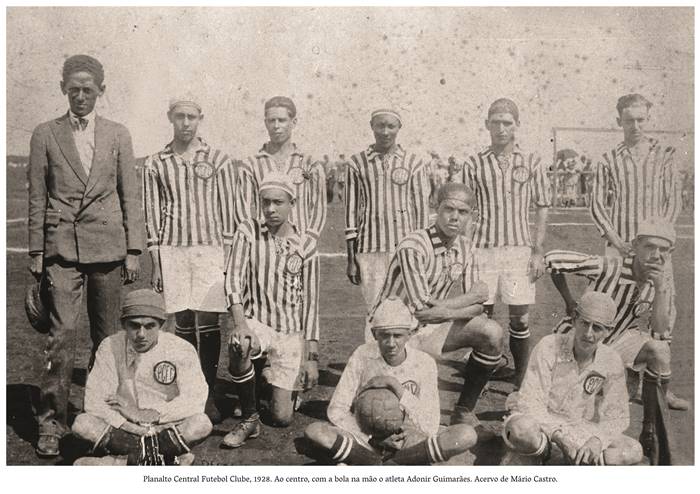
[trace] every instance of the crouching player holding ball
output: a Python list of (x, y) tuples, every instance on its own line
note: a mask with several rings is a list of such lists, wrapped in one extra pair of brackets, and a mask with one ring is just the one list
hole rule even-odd
[(637, 441), (622, 434), (629, 425), (628, 397), (622, 361), (615, 351), (601, 343), (614, 325), (616, 310), (615, 302), (607, 294), (588, 292), (581, 299), (574, 312), (573, 331), (545, 336), (536, 346), (531, 356), (520, 392), (510, 395), (507, 405), (512, 412), (505, 422), (503, 437), (507, 446), (512, 450), (504, 462), (508, 464), (529, 464), (527, 456), (536, 464), (546, 462), (550, 457), (553, 447), (559, 448), (569, 463), (592, 465), (632, 465), (642, 461), (642, 447)]
[[(397, 298), (388, 298), (376, 309), (371, 322), (371, 328), (375, 341), (361, 345), (351, 356), (332, 397), (328, 410), (328, 416), (332, 424), (321, 422), (312, 423), (305, 429), (305, 436), (311, 446), (306, 455), (325, 461), (358, 465), (380, 464), (386, 461), (398, 464), (417, 465), (443, 462), (473, 446), (478, 439), (472, 426), (464, 424), (453, 425), (439, 433), (440, 407), (437, 382), (437, 367), (435, 361), (426, 353), (406, 345), (417, 324), (407, 307)], [(389, 396), (376, 391), (389, 389)]]

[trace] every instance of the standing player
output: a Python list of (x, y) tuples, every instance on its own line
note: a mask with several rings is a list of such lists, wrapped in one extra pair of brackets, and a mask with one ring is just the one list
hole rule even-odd
[(223, 438), (222, 446), (232, 448), (240, 447), (249, 438), (256, 438), (261, 431), (256, 394), (256, 372), (252, 362), (267, 352), (270, 366), (266, 381), (272, 386), (271, 419), (274, 426), (286, 427), (291, 423), (297, 392), (301, 389), (310, 389), (316, 384), (318, 377), (318, 355), (312, 333), (304, 328), (305, 305), (303, 281), (307, 260), (316, 253), (308, 249), (316, 244), (307, 241), (296, 225), (288, 221), (296, 200), (296, 186), (287, 173), (267, 173), (259, 187), (261, 209), (265, 219), (261, 222), (253, 217), (240, 223), (234, 236), (231, 259), (227, 269), (227, 283), (229, 309), (233, 320), (233, 328), (229, 338), (229, 371), (237, 388), (242, 411), (242, 420)]
[[(321, 459), (346, 464), (378, 464), (389, 459), (395, 463), (420, 465), (446, 461), (451, 457), (465, 451), (476, 443), (477, 437), (472, 427), (463, 424), (453, 425), (439, 432), (440, 404), (438, 392), (436, 363), (428, 354), (407, 345), (416, 322), (408, 308), (398, 298), (390, 298), (383, 301), (375, 312), (371, 324), (375, 341), (363, 344), (353, 352), (334, 392), (328, 408), (328, 417), (332, 425), (322, 422), (311, 423), (305, 430), (305, 435), (312, 445), (311, 456), (315, 456), (312, 451), (317, 450)], [(405, 415), (403, 426), (400, 431), (380, 441), (367, 435), (360, 429), (353, 409), (355, 400), (365, 389), (387, 388), (395, 394)]]
[(304, 249), (315, 254), (307, 260), (303, 270), (304, 308), (302, 325), (307, 335), (312, 355), (318, 355), (318, 342), (320, 334), (319, 318), (320, 270), (320, 259), (316, 253), (316, 245), (325, 224), (327, 214), (326, 185), (326, 177), (323, 165), (297, 148), (292, 139), (297, 122), (297, 110), (293, 101), (288, 97), (278, 96), (268, 100), (264, 107), (265, 117), (264, 121), (269, 135), (269, 141), (263, 145), (258, 154), (241, 163), (238, 168), (238, 181), (236, 205), (236, 222), (240, 223), (247, 219), (262, 220), (264, 216), (260, 202), (260, 186), (268, 175), (274, 173), (287, 174), (293, 184), (296, 200), (291, 210), (289, 220), (306, 239)]
[[(663, 334), (671, 330), (675, 320), (674, 289), (665, 266), (674, 244), (676, 236), (672, 226), (662, 218), (649, 218), (638, 225), (637, 236), (632, 242), (633, 254), (622, 258), (615, 256), (596, 256), (566, 251), (550, 251), (545, 256), (546, 267), (551, 272), (553, 281), (565, 301), (567, 314), (573, 315), (576, 305), (568, 287), (565, 275), (572, 274), (590, 279), (587, 291), (598, 291), (610, 295), (616, 303), (616, 314), (613, 329), (603, 342), (618, 352), (627, 368), (637, 371), (645, 369), (642, 390), (643, 412), (643, 427), (640, 440), (646, 454), (655, 465), (659, 460), (659, 440), (657, 427), (659, 415), (667, 404), (668, 389), (671, 376), (671, 358), (668, 343), (651, 338), (648, 333), (640, 330), (641, 317), (648, 318), (651, 331), (658, 334)], [(568, 332), (572, 326), (570, 317), (565, 317), (556, 328), (555, 332)], [(657, 387), (662, 390), (661, 394), (663, 403), (659, 403)]]
[[(363, 297), (368, 309), (373, 307), (383, 282), (392, 255), (397, 245), (408, 233), (428, 226), (429, 214), (430, 182), (427, 169), (429, 162), (429, 157), (422, 158), (403, 149), (395, 140), (402, 126), (401, 117), (395, 110), (381, 109), (372, 112), (370, 123), (376, 141), (366, 150), (352, 156), (347, 165), (345, 207), (347, 254), (347, 276), (352, 284), (361, 285)], [(372, 341), (372, 335), (366, 332), (366, 342)]]
[[(493, 313), (493, 305), (497, 296), (509, 306), (510, 328), (510, 350), (513, 356), (515, 368), (514, 382), (517, 389), (522, 381), (528, 360), (530, 335), (528, 323), (529, 305), (535, 302), (535, 281), (543, 272), (542, 260), (548, 210), (551, 205), (551, 189), (545, 168), (536, 154), (522, 152), (514, 140), (520, 125), (519, 110), (513, 101), (503, 98), (491, 103), (485, 125), (491, 136), (491, 146), (466, 161), (460, 174), (454, 175), (452, 179), (466, 184), (475, 192), (479, 216), (474, 235), (475, 257), (481, 278), (489, 286), (489, 298), (484, 309), (490, 317)], [(531, 203), (536, 205), (536, 236), (533, 244), (528, 222)]]
[(143, 246), (143, 218), (139, 207), (138, 188), (130, 134), (124, 126), (96, 115), (95, 104), (105, 91), (103, 67), (98, 60), (86, 55), (68, 57), (63, 66), (61, 90), (68, 99), (69, 111), (60, 117), (39, 125), (32, 134), (28, 170), (29, 195), (28, 216), (30, 271), (38, 279), (43, 276), (49, 288), (47, 299), (50, 323), (38, 414), (39, 432), (35, 453), (45, 458), (59, 455), (59, 440), (67, 431), (68, 406), (76, 343), (76, 335), (84, 291), (86, 295), (92, 347), (91, 363), (102, 339), (117, 331), (118, 326), (121, 278), (128, 283), (137, 279), (140, 271), (139, 255)]
[[(482, 389), (500, 360), (503, 331), (497, 323), (484, 317), (478, 317), (483, 311), (482, 303), (488, 298), (488, 288), (482, 283), (473, 283), (478, 278), (472, 258), (471, 240), (462, 233), (471, 229), (475, 195), (463, 184), (451, 183), (442, 187), (437, 194), (438, 208), (435, 223), (427, 228), (410, 233), (400, 243), (391, 260), (383, 286), (370, 313), (370, 319), (384, 301), (392, 297), (401, 298), (421, 324), (417, 332), (409, 341), (409, 345), (420, 349), (435, 357), (447, 352), (466, 347), (473, 348), (465, 369), (463, 388), (454, 410), (452, 423), (465, 423), (478, 427), (478, 420), (473, 412)], [(463, 295), (448, 299), (452, 286), (460, 282)], [(482, 428), (476, 428), (478, 432), (486, 431)]]
[[(650, 117), (651, 103), (640, 94), (628, 94), (619, 98), (617, 105), (617, 123), (624, 131), (624, 140), (613, 149), (604, 154), (597, 166), (593, 184), (591, 207), (592, 217), (601, 234), (606, 240), (606, 255), (627, 256), (631, 254), (631, 242), (636, 236), (640, 222), (650, 217), (660, 217), (673, 226), (681, 210), (681, 188), (675, 164), (675, 147), (662, 145), (658, 140), (645, 136), (645, 129)], [(670, 393), (668, 397), (670, 408), (687, 411), (688, 402)], [(655, 336), (670, 343), (671, 333), (655, 334)], [(670, 257), (666, 266), (674, 285), (672, 264)], [(612, 212), (608, 212), (605, 204), (612, 196)]]
[(143, 178), (144, 200), (148, 248), (152, 262), (152, 284), (155, 291), (164, 293), (166, 312), (175, 315), (176, 333), (194, 345), (198, 352), (211, 395), (207, 402), (207, 412), (214, 423), (221, 420), (213, 400), (221, 342), (219, 314), (226, 311), (224, 285), (224, 260), (228, 258), (233, 237), (234, 171), (231, 160), (222, 151), (210, 147), (197, 133), (204, 116), (200, 105), (192, 96), (171, 99), (167, 116), (173, 128), (173, 140), (161, 151), (146, 160)]
[(585, 293), (574, 311), (572, 322), (573, 330), (565, 334), (554, 334), (543, 337), (534, 348), (521, 389), (512, 395), (514, 404), (504, 426), (503, 438), (507, 446), (517, 454), (544, 462), (551, 454), (553, 445), (561, 450), (570, 464), (631, 465), (642, 461), (642, 449), (638, 442), (622, 434), (629, 425), (629, 409), (623, 364), (616, 352), (601, 343), (613, 327), (616, 315), (616, 305), (609, 295), (597, 292)]

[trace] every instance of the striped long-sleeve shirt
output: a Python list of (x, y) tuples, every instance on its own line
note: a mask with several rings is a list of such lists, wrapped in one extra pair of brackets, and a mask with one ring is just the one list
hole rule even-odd
[[(547, 253), (544, 259), (547, 270), (552, 273), (563, 273), (586, 277), (590, 281), (586, 290), (607, 293), (614, 301), (617, 307), (614, 328), (604, 341), (607, 345), (613, 342), (627, 329), (638, 329), (642, 317), (646, 317), (650, 313), (655, 296), (655, 290), (652, 282), (647, 280), (638, 282), (634, 277), (632, 268), (634, 260), (634, 256), (623, 258), (590, 255), (576, 252), (560, 250), (554, 250)], [(671, 297), (669, 320), (672, 327), (676, 316), (674, 289), (672, 284), (667, 296)], [(571, 323), (565, 318), (559, 325)], [(556, 332), (562, 332), (559, 328)]]
[(516, 146), (509, 160), (500, 160), (490, 147), (476, 155), (470, 156), (464, 164), (461, 171), (453, 175), (450, 180), (463, 183), (470, 187), (476, 195), (479, 218), (474, 233), (474, 245), (478, 248), (485, 248), (505, 246), (531, 246), (532, 242), (528, 223), (531, 200), (539, 207), (551, 207), (552, 197), (550, 182), (539, 157), (535, 153), (525, 154)]
[(242, 221), (238, 226), (234, 235), (230, 259), (227, 264), (225, 288), (229, 305), (242, 304), (246, 317), (255, 319), (279, 332), (286, 333), (305, 331), (306, 340), (311, 338), (302, 323), (304, 301), (303, 292), (303, 271), (306, 260), (315, 254), (315, 250), (306, 250), (303, 236), (293, 224), (294, 233), (286, 237), (278, 237), (270, 232), (265, 224), (255, 219)]
[[(675, 149), (670, 146), (664, 147), (656, 140), (650, 138), (646, 154), (635, 157), (623, 141), (614, 149), (604, 154), (597, 167), (594, 177), (591, 205), (591, 215), (602, 236), (611, 231), (618, 232), (623, 242), (630, 242), (636, 235), (639, 223), (648, 217), (659, 216), (668, 220), (671, 224), (675, 223), (681, 208), (681, 188), (674, 162)], [(611, 190), (613, 199), (611, 212), (606, 209), (609, 189)]]
[(391, 154), (381, 154), (375, 151), (373, 145), (366, 150), (352, 156), (347, 165), (346, 177), (345, 214), (346, 225), (345, 234), (346, 240), (357, 239), (357, 253), (393, 252), (398, 244), (409, 232), (429, 226), (429, 214), (430, 183), (427, 168), (429, 158), (422, 158), (415, 154), (409, 153), (397, 145)]
[(259, 186), (267, 174), (274, 172), (288, 173), (296, 187), (297, 200), (291, 211), (289, 221), (298, 227), (300, 232), (304, 234), (307, 242), (314, 245), (305, 246), (309, 249), (314, 249), (324, 227), (327, 215), (326, 178), (322, 163), (315, 161), (311, 157), (295, 149), (286, 162), (278, 163), (263, 147), (257, 155), (249, 157), (238, 165), (238, 183), (236, 199), (235, 219), (237, 224), (247, 219), (256, 219), (263, 220), (259, 197)]
[(155, 250), (161, 245), (176, 247), (232, 244), (233, 228), (235, 170), (229, 157), (220, 150), (213, 149), (200, 139), (200, 144), (191, 161), (187, 161), (174, 153), (170, 143), (160, 152), (148, 158), (145, 163), (143, 177), (143, 194), (148, 250)]
[(460, 282), (463, 293), (467, 293), (478, 277), (477, 265), (473, 261), (471, 242), (466, 236), (460, 235), (451, 246), (447, 247), (440, 238), (435, 224), (427, 228), (411, 233), (402, 240), (393, 256), (389, 266), (383, 287), (370, 314), (374, 312), (381, 302), (390, 297), (399, 297), (412, 312), (425, 309), (429, 301), (446, 299), (455, 283)]

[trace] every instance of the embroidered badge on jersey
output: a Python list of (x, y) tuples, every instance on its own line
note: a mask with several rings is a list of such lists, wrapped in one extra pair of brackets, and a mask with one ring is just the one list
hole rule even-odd
[(526, 183), (530, 178), (530, 171), (524, 166), (519, 166), (514, 168), (513, 173), (513, 180), (519, 183)]
[(602, 375), (596, 372), (593, 372), (585, 378), (583, 385), (583, 388), (586, 393), (590, 395), (594, 395), (599, 391), (603, 384), (606, 378)]
[(204, 180), (207, 180), (213, 176), (214, 172), (214, 166), (210, 163), (205, 161), (201, 161), (194, 164), (194, 171), (196, 176)]
[(458, 262), (455, 262), (449, 266), (448, 274), (451, 281), (455, 282), (459, 280), (462, 275), (464, 270), (464, 265)]
[(286, 264), (286, 270), (289, 274), (296, 275), (300, 274), (302, 269), (303, 262), (303, 258), (299, 254), (295, 252), (296, 253), (291, 253), (287, 255)]
[(168, 385), (172, 384), (175, 380), (177, 376), (177, 372), (176, 368), (174, 364), (168, 361), (161, 361), (154, 366), (154, 377), (157, 382), (164, 385)]
[(309, 178), (309, 175), (300, 167), (292, 167), (288, 172), (290, 179), (293, 183), (297, 185), (302, 184), (305, 180)]
[(391, 179), (394, 184), (399, 185), (404, 185), (408, 182), (410, 174), (409, 170), (404, 167), (399, 167), (392, 170), (391, 175)]
[(407, 391), (411, 393), (414, 396), (419, 397), (420, 395), (420, 387), (417, 382), (416, 382), (412, 380), (409, 380), (403, 383), (402, 382), (402, 387)]

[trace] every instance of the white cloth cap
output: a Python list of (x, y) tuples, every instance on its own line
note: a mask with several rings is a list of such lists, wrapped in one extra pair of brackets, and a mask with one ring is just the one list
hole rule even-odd
[(395, 297), (390, 297), (381, 302), (375, 311), (370, 322), (372, 329), (392, 329), (397, 328), (413, 330), (417, 327), (417, 322), (406, 305), (399, 299)]
[(664, 218), (658, 217), (650, 217), (641, 221), (638, 228), (637, 237), (644, 236), (650, 236), (662, 238), (667, 240), (673, 244), (676, 242), (676, 233), (674, 228), (670, 221)]

